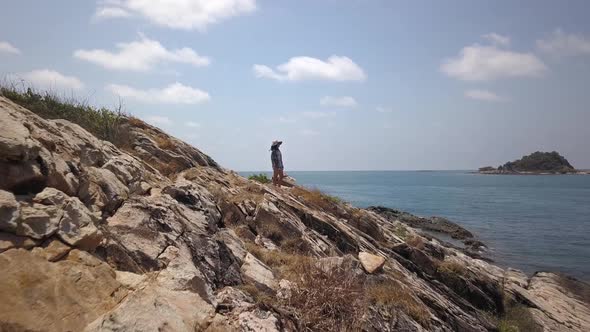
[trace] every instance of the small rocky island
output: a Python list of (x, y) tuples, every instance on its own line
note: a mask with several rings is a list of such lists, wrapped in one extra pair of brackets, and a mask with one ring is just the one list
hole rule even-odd
[(537, 151), (529, 155), (524, 156), (520, 159), (510, 162), (505, 163), (497, 168), (490, 166), (482, 167), (478, 170), (480, 174), (587, 174), (587, 172), (577, 170), (569, 163), (567, 159), (555, 151), (551, 152), (541, 152)]

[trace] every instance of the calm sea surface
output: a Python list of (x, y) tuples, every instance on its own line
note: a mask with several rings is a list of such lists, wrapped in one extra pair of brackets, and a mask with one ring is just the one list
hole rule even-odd
[[(590, 175), (547, 176), (487, 175), (473, 174), (467, 171), (436, 171), (432, 172), (410, 171), (332, 171), (327, 172), (288, 172), (299, 184), (320, 189), (330, 194), (338, 196), (358, 207), (377, 205), (400, 209), (420, 216), (442, 216), (460, 224), (475, 234), (490, 247), (488, 255), (501, 265), (514, 267), (530, 273), (540, 270), (557, 271), (590, 281)], [(242, 172), (246, 176), (253, 172)]]

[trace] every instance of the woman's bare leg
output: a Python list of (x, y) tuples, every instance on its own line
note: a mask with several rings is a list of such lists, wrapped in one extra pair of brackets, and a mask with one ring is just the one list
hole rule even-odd
[(278, 186), (279, 182), (279, 174), (278, 176), (279, 170), (275, 168), (274, 170), (273, 168), (273, 172), (272, 181), (274, 186)]

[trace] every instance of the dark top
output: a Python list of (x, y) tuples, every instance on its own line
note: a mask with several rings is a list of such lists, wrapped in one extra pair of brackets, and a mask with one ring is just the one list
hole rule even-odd
[(273, 169), (283, 169), (282, 155), (280, 150), (278, 148), (274, 148), (273, 150), (272, 148), (271, 157), (272, 165)]

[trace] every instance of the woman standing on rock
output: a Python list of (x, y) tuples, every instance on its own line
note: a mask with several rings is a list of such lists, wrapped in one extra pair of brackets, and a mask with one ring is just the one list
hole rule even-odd
[(271, 145), (271, 159), (273, 170), (273, 174), (272, 181), (274, 186), (280, 186), (282, 180), (285, 176), (283, 172), (284, 168), (282, 160), (282, 156), (281, 152), (279, 148), (283, 141), (273, 141)]

